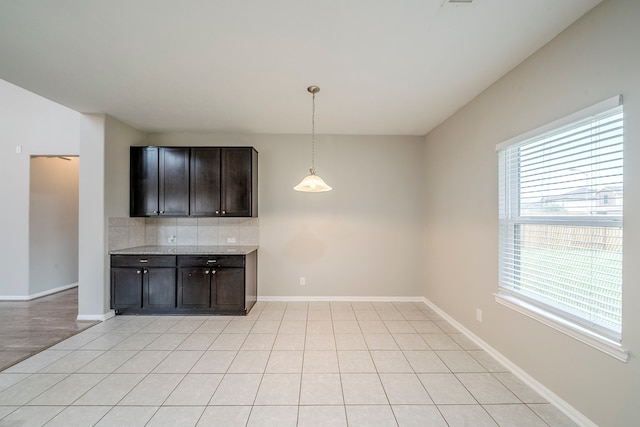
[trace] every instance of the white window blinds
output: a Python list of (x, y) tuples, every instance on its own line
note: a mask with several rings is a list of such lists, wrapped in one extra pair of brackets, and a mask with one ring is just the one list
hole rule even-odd
[(623, 106), (609, 107), (567, 124), (499, 146), (499, 293), (514, 297), (608, 339), (621, 342), (622, 286), (623, 150)]

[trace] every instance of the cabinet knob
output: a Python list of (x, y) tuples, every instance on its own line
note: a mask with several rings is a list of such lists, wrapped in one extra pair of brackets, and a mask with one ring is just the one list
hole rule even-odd
[(143, 274), (147, 274), (148, 272), (147, 268), (146, 270), (145, 268), (143, 271)]
[(224, 211), (223, 209), (222, 214), (225, 215), (226, 213), (225, 209)]
[(154, 214), (158, 214), (160, 212), (156, 210), (153, 211)]
[(218, 215), (219, 213), (218, 209), (217, 211), (216, 209), (215, 214)]
[(192, 277), (192, 273), (189, 273), (188, 276), (191, 277)]
[(161, 209), (160, 214), (164, 214), (165, 212), (166, 211), (162, 210)]
[(141, 273), (141, 270), (137, 270), (136, 273), (139, 274)]
[(209, 272), (208, 270), (204, 272), (206, 273), (204, 274), (209, 275), (210, 271)]
[(217, 271), (213, 270), (211, 272), (212, 275), (216, 274), (216, 272)]

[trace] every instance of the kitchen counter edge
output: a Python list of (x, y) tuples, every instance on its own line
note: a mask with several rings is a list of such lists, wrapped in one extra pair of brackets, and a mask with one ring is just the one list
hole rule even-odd
[(245, 255), (258, 250), (258, 246), (222, 246), (207, 245), (203, 246), (187, 245), (157, 245), (153, 246), (141, 246), (110, 251), (109, 255), (201, 255)]

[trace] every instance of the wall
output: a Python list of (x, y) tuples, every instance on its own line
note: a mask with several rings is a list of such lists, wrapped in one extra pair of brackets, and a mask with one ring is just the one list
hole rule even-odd
[[(426, 137), (425, 164), (425, 296), (568, 403), (600, 426), (636, 426), (640, 419), (640, 363), (636, 356), (640, 349), (640, 311), (636, 308), (640, 297), (640, 213), (640, 144), (640, 51), (637, 47), (640, 31), (637, 20), (640, 15), (640, 2), (633, 0), (610, 0), (604, 2), (458, 112)], [(623, 345), (632, 352), (626, 364), (496, 303), (492, 294), (496, 291), (498, 278), (497, 161), (495, 144), (620, 93), (624, 95), (625, 123), (624, 270)], [(475, 308), (483, 309), (484, 319), (482, 323), (475, 321)]]
[(108, 217), (113, 216), (123, 216), (128, 214), (129, 146), (144, 144), (147, 135), (105, 114), (84, 114), (81, 121), (80, 132), (80, 141), (82, 161), (80, 171), (80, 210), (79, 319), (90, 320), (94, 319), (101, 320), (110, 315), (110, 308), (108, 237)]
[[(0, 245), (0, 269), (2, 276), (0, 283), (0, 298), (23, 299), (29, 297), (29, 197), (30, 155), (58, 154), (75, 155), (79, 154), (79, 126), (80, 114), (4, 81), (0, 80), (0, 166), (4, 179), (0, 180), (0, 192), (4, 208), (0, 210), (0, 224), (11, 224), (5, 228), (3, 236), (4, 244)], [(16, 146), (22, 146), (22, 153), (16, 154)]]
[(105, 123), (106, 119), (105, 115), (83, 114), (81, 118), (80, 129), (80, 152), (82, 161), (80, 165), (79, 196), (79, 276), (78, 299), (78, 320), (100, 320), (108, 310), (107, 298), (109, 281), (106, 281), (107, 255), (105, 215)]
[[(308, 135), (260, 135), (230, 136), (207, 134), (152, 134), (147, 138), (150, 145), (236, 145), (255, 146), (259, 153), (259, 297), (357, 296), (382, 297), (420, 297), (422, 241), (416, 230), (421, 228), (423, 213), (421, 194), (423, 141), (418, 137), (344, 136), (316, 136), (316, 164), (319, 175), (335, 188), (332, 192), (311, 194), (297, 192), (292, 189), (308, 172), (310, 164), (310, 139)], [(299, 277), (306, 277), (306, 286), (299, 286)]]
[(77, 284), (78, 280), (78, 187), (79, 157), (58, 158), (35, 157), (31, 159), (30, 176), (29, 249), (29, 295), (39, 294)]

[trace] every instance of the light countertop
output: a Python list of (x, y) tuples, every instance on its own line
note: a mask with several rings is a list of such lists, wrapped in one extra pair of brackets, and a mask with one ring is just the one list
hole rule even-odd
[(150, 246), (141, 246), (129, 248), (110, 251), (110, 255), (200, 255), (246, 255), (254, 251), (258, 250), (258, 246), (235, 246), (221, 245), (217, 246), (175, 245), (154, 245)]

